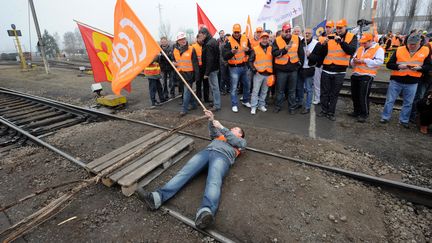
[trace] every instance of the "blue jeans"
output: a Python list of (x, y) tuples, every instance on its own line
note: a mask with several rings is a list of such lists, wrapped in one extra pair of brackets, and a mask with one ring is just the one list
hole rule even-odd
[(150, 97), (152, 105), (156, 105), (157, 102), (156, 97), (156, 93), (157, 93), (159, 97), (159, 101), (161, 102), (165, 100), (163, 94), (162, 87), (159, 79), (152, 78), (148, 78), (149, 84), (149, 89)]
[(229, 67), (231, 84), (231, 88), (230, 92), (231, 98), (231, 105), (234, 106), (238, 106), (237, 92), (237, 88), (239, 80), (242, 82), (243, 88), (243, 102), (245, 103), (249, 102), (250, 95), (249, 90), (249, 79), (247, 70), (248, 70), (246, 66), (241, 66), (239, 67)]
[(215, 216), (219, 203), (223, 179), (230, 167), (230, 162), (226, 156), (219, 152), (205, 149), (194, 155), (172, 179), (161, 188), (156, 191), (159, 197), (159, 199), (156, 195), (155, 202), (157, 208), (172, 197), (190, 180), (206, 168), (208, 168), (208, 172), (204, 196), (199, 211), (208, 210)]
[(255, 108), (265, 106), (265, 101), (267, 94), (268, 88), (267, 84), (267, 80), (269, 76), (265, 76), (258, 73), (258, 72), (254, 75), (253, 80), (253, 87), (251, 99), (251, 107)]
[(400, 113), (399, 121), (402, 123), (408, 123), (409, 121), (411, 111), (413, 102), (416, 92), (417, 88), (417, 84), (404, 84), (397, 82), (391, 79), (387, 92), (386, 103), (385, 101), (384, 109), (380, 117), (385, 120), (390, 120), (393, 107), (395, 101), (401, 92), (403, 97), (403, 104), (402, 109)]
[[(186, 112), (187, 114), (188, 110), (189, 104), (191, 104), (192, 108), (196, 108), (197, 106), (196, 102), (194, 96), (193, 98), (191, 93), (187, 87), (184, 87), (183, 90), (183, 99), (182, 108), (182, 112)], [(193, 86), (193, 82), (190, 82), (188, 81), (189, 86), (192, 88)]]
[(314, 76), (304, 77), (305, 76), (300, 74), (298, 78), (298, 80), (296, 90), (296, 99), (297, 105), (303, 105), (304, 92), (306, 91), (306, 101), (304, 105), (305, 109), (310, 109), (312, 103), (313, 95), (313, 88)]
[(284, 101), (285, 95), (285, 90), (287, 86), (288, 88), (288, 106), (291, 111), (295, 108), (296, 104), (295, 100), (296, 96), (296, 87), (298, 75), (298, 71), (287, 72), (281, 71), (277, 71), (276, 74), (276, 100), (275, 104), (277, 108), (281, 108)]
[(221, 108), (221, 100), (219, 87), (218, 76), (218, 71), (214, 71), (209, 74), (209, 82), (212, 93), (213, 99), (214, 108), (219, 109)]

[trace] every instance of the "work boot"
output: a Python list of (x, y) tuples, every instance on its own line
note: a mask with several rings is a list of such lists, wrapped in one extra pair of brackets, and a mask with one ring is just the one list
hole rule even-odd
[(330, 114), (328, 114), (327, 117), (330, 121), (336, 121), (336, 117), (334, 115)]
[(275, 107), (274, 111), (272, 112), (276, 113), (279, 113), (281, 109), (280, 107)]
[(208, 211), (204, 211), (200, 213), (196, 219), (195, 222), (196, 227), (200, 229), (204, 229), (213, 224), (214, 220), (214, 219), (213, 215), (209, 212)]
[(320, 112), (320, 114), (319, 112), (317, 116), (320, 117), (326, 117), (327, 115), (327, 113), (323, 111)]
[(361, 123), (365, 123), (366, 122), (366, 118), (361, 116), (357, 117), (357, 122)]
[(310, 109), (308, 109), (304, 108), (301, 113), (302, 114), (309, 114), (310, 113)]
[(420, 132), (423, 134), (428, 134), (428, 126), (420, 126)]
[(143, 188), (141, 187), (137, 189), (136, 192), (137, 195), (140, 200), (145, 203), (148, 209), (153, 211), (157, 209), (153, 196), (154, 195), (150, 192), (145, 192)]

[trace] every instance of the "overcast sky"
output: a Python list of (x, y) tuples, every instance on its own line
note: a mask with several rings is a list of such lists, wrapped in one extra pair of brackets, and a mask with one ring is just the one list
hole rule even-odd
[[(162, 15), (163, 21), (171, 24), (171, 31), (174, 37), (178, 31), (182, 29), (193, 28), (196, 34), (197, 32), (196, 1), (200, 5), (217, 29), (224, 29), (230, 32), (233, 24), (240, 23), (244, 29), (248, 14), (250, 14), (252, 22), (252, 28), (256, 27), (256, 20), (265, 1), (263, 0), (214, 0), (210, 1), (198, 0), (158, 0), (154, 1), (146, 0), (127, 0), (128, 3), (155, 38), (158, 38), (159, 18), (158, 3), (162, 5)], [(51, 34), (58, 32), (62, 39), (65, 32), (74, 30), (76, 25), (73, 19), (78, 20), (111, 33), (113, 32), (113, 18), (114, 14), (115, 0), (34, 0), (35, 7), (37, 14), (41, 31), (45, 29)], [(30, 27), (31, 31), (29, 34), (29, 23), (28, 0), (2, 0), (2, 6), (0, 9), (0, 52), (15, 52), (12, 38), (7, 36), (7, 29), (11, 29), (10, 24), (14, 23), (22, 32), (21, 41), (25, 51), (29, 51), (30, 41), (29, 35), (31, 35), (32, 51), (35, 51), (35, 47), (37, 40), (33, 19), (31, 18)], [(273, 22), (269, 27), (275, 28), (277, 26)]]

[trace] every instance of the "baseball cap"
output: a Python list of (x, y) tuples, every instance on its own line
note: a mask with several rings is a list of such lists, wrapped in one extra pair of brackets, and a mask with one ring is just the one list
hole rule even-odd
[(330, 20), (329, 20), (327, 21), (326, 22), (326, 27), (330, 27), (334, 28), (335, 26), (335, 25), (334, 21)]
[(240, 24), (234, 24), (233, 27), (233, 32), (241, 32), (241, 28)]
[(291, 25), (288, 23), (284, 24), (282, 27), (282, 31), (284, 31), (290, 29), (291, 29)]
[(336, 22), (336, 27), (347, 27), (347, 23), (346, 19), (342, 19)]
[(261, 27), (257, 27), (256, 30), (256, 32), (263, 32), (263, 28)]
[(267, 32), (263, 32), (260, 37), (261, 38), (265, 37), (269, 37), (269, 34)]
[(363, 34), (360, 40), (360, 43), (365, 43), (369, 41), (373, 40), (373, 38), (372, 34), (368, 33), (363, 33)]

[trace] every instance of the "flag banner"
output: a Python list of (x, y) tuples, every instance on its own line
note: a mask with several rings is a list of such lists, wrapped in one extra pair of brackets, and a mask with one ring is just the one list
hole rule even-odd
[(287, 21), (289, 21), (303, 13), (303, 8), (301, 0), (266, 0), (262, 10), (258, 18), (258, 22), (276, 21), (277, 24), (281, 24)]
[(325, 20), (321, 22), (317, 25), (317, 26), (313, 28), (313, 36), (319, 37), (324, 31), (325, 33), (326, 20)]
[(213, 36), (216, 34), (217, 30), (209, 19), (198, 4), (197, 2), (197, 9), (198, 27), (198, 31), (199, 31), (201, 27), (205, 26), (209, 31), (212, 37)]
[(145, 67), (152, 63), (155, 57), (159, 54), (161, 50), (158, 44), (151, 35), (132, 10), (125, 0), (118, 0), (115, 7), (114, 20), (114, 31), (113, 48), (109, 58), (109, 67), (113, 76), (112, 85), (112, 89), (115, 94), (120, 94), (121, 89), (132, 82), (132, 81), (139, 73), (143, 71)]
[(248, 39), (253, 39), (254, 37), (254, 36), (251, 23), (250, 17), (248, 14), (248, 17), (246, 27), (245, 34), (247, 38), (248, 36)]
[[(112, 82), (112, 74), (109, 68), (109, 56), (112, 51), (112, 46), (113, 36), (109, 34), (99, 31), (87, 25), (81, 24), (77, 22), (78, 27), (80, 31), (84, 44), (85, 45), (92, 69), (95, 82)], [(131, 86), (129, 85), (124, 88), (129, 92), (131, 92)]]

